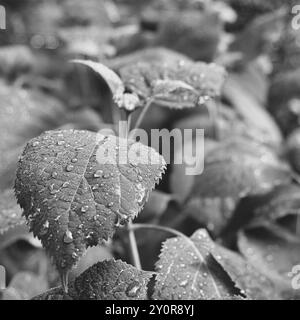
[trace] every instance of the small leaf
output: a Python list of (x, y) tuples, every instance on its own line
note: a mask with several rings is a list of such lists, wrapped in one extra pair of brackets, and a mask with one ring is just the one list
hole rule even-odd
[(181, 300), (200, 300), (223, 299), (232, 299), (239, 294), (239, 290), (237, 289), (232, 281), (216, 261), (210, 254), (214, 247), (214, 243), (209, 237), (206, 231), (204, 229), (196, 231), (190, 238), (177, 238), (169, 239), (164, 243), (159, 260), (156, 265), (157, 272), (154, 296), (154, 299)]
[(118, 98), (124, 93), (125, 89), (122, 81), (118, 75), (115, 72), (104, 65), (100, 63), (91, 61), (79, 60), (72, 60), (73, 63), (76, 63), (86, 65), (102, 77), (106, 82), (110, 89), (112, 93), (114, 98)]
[[(119, 72), (126, 88), (135, 93), (143, 100), (151, 98), (155, 98), (155, 103), (161, 106), (166, 106), (172, 108), (176, 108), (193, 107), (219, 95), (225, 78), (225, 72), (223, 68), (214, 64), (196, 63), (185, 61), (180, 61), (177, 63), (167, 63), (163, 64), (155, 62), (151, 63), (136, 63), (123, 67)], [(179, 94), (178, 92), (169, 93), (168, 97), (164, 99), (155, 96), (156, 85), (159, 83), (172, 83), (172, 88), (174, 88), (174, 84), (178, 84), (178, 80), (182, 87), (182, 82), (196, 90), (180, 90)]]
[[(86, 131), (66, 130), (64, 131), (49, 131), (30, 141), (27, 145), (19, 162), (15, 187), (17, 197), (20, 204), (35, 236), (42, 240), (42, 244), (53, 257), (59, 271), (64, 274), (76, 263), (82, 255), (86, 247), (93, 246), (112, 236), (118, 226), (137, 216), (143, 207), (151, 190), (159, 180), (165, 168), (164, 159), (154, 150), (134, 141), (130, 141), (112, 136), (106, 136)], [(121, 151), (127, 150), (129, 155), (132, 149), (139, 150), (141, 155), (151, 157), (154, 161), (150, 164), (131, 152), (131, 157), (126, 158), (124, 164), (120, 162)], [(107, 155), (109, 163), (104, 163), (101, 159)]]
[(57, 300), (63, 299), (86, 300), (147, 300), (147, 285), (153, 273), (140, 270), (120, 260), (109, 260), (107, 261), (99, 262), (88, 269), (76, 278), (74, 282), (70, 284), (69, 296), (65, 296), (61, 288), (55, 288), (41, 295), (34, 298), (34, 300)]

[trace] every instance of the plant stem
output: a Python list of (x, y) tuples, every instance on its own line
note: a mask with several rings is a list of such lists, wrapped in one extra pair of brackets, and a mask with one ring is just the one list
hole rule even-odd
[(142, 110), (134, 126), (134, 129), (139, 128), (142, 123), (142, 121), (143, 121), (146, 114), (149, 108), (153, 102), (155, 100), (152, 98), (150, 98), (147, 102), (143, 109)]
[(129, 240), (132, 257), (133, 262), (136, 268), (141, 270), (142, 268), (139, 255), (138, 250), (136, 239), (135, 237), (133, 225), (131, 221), (128, 224)]
[[(128, 223), (128, 232), (130, 249), (134, 266), (138, 269), (142, 269), (141, 263), (139, 255), (137, 243), (133, 229), (130, 227), (132, 227), (132, 223), (131, 219)], [(124, 134), (124, 138), (127, 139), (128, 139), (128, 135), (130, 130), (131, 118), (132, 113), (131, 112), (127, 112), (125, 113), (126, 117), (127, 125), (127, 130)]]
[(160, 226), (152, 224), (131, 224), (130, 228), (129, 226), (129, 230), (132, 229), (130, 230), (146, 229), (150, 229), (157, 230), (169, 233), (174, 235), (177, 236), (189, 239), (187, 236), (186, 236), (181, 232), (174, 229), (168, 227)]

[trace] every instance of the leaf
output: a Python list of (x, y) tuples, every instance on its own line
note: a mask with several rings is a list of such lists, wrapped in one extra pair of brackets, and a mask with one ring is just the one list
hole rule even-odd
[(111, 91), (114, 98), (118, 98), (124, 93), (125, 89), (122, 81), (118, 75), (113, 71), (104, 65), (100, 63), (91, 61), (79, 60), (72, 60), (73, 63), (76, 63), (86, 65), (102, 77), (105, 81), (109, 87)]
[[(49, 131), (30, 141), (27, 145), (19, 161), (15, 186), (17, 198), (35, 236), (42, 240), (43, 245), (53, 258), (59, 271), (65, 273), (76, 264), (86, 247), (92, 246), (112, 236), (116, 228), (121, 224), (137, 216), (147, 200), (149, 193), (159, 179), (165, 167), (164, 159), (152, 149), (135, 142), (126, 140), (112, 136), (105, 136), (86, 131), (67, 130), (65, 131)], [(141, 156), (150, 156), (154, 161), (151, 165), (136, 156), (135, 152), (128, 158), (123, 158), (125, 165), (119, 162), (120, 152), (126, 150), (130, 152), (135, 149), (140, 151)], [(109, 163), (104, 164), (102, 160), (107, 154)]]
[(288, 158), (294, 170), (298, 173), (300, 173), (300, 130), (298, 129), (296, 129), (288, 136), (287, 141), (287, 145), (286, 149)]
[(206, 231), (204, 229), (196, 231), (190, 238), (178, 238), (168, 239), (163, 245), (162, 251), (156, 266), (157, 275), (153, 298), (160, 300), (201, 300), (224, 299), (232, 299), (237, 295), (239, 295), (239, 291), (231, 280), (218, 263), (214, 260), (210, 254), (214, 246)]
[(35, 59), (33, 54), (30, 49), (26, 46), (18, 45), (2, 46), (0, 52), (0, 62), (1, 60), (0, 69), (0, 73), (7, 77), (15, 76), (15, 75), (20, 73), (27, 72), (33, 68)]
[(76, 300), (147, 300), (147, 285), (153, 273), (140, 270), (120, 260), (110, 260), (97, 263), (81, 274), (70, 286), (69, 297), (65, 296), (60, 288), (51, 289), (50, 291), (34, 298), (34, 300), (52, 300), (69, 298)]
[(287, 16), (287, 12), (286, 8), (280, 8), (280, 9), (269, 12), (256, 18), (239, 34), (237, 36), (235, 40), (230, 47), (231, 51), (237, 51), (243, 53), (243, 63), (246, 64), (254, 60), (259, 56), (263, 54), (268, 54), (271, 50), (273, 45), (279, 40), (283, 30), (284, 26), (284, 20)]
[(106, 65), (113, 70), (118, 71), (124, 67), (135, 64), (140, 63), (159, 63), (164, 64), (168, 63), (175, 64), (183, 61), (187, 61), (191, 62), (191, 60), (186, 56), (175, 51), (170, 50), (163, 47), (157, 47), (153, 48), (147, 48), (133, 52), (129, 54), (124, 55), (105, 61)]
[(282, 140), (282, 136), (280, 131), (275, 121), (265, 109), (258, 103), (256, 98), (251, 95), (247, 89), (241, 78), (234, 75), (228, 77), (224, 85), (223, 95), (229, 102), (237, 112), (244, 121), (251, 127), (256, 129), (260, 136), (260, 140), (263, 140), (265, 144), (277, 147), (281, 144)]
[(251, 226), (267, 225), (271, 222), (275, 222), (280, 219), (285, 218), (289, 216), (294, 216), (296, 219), (300, 214), (300, 186), (293, 184), (289, 185), (284, 185), (276, 187), (268, 194), (264, 196), (262, 200), (265, 203), (258, 204), (254, 211), (254, 216), (251, 222)]
[(207, 155), (203, 173), (195, 177), (194, 185), (190, 195), (186, 202), (186, 213), (194, 217), (202, 225), (206, 226), (217, 235), (226, 226), (234, 211), (239, 201), (246, 196), (263, 194), (269, 191), (277, 185), (291, 182), (291, 173), (287, 167), (267, 148), (262, 145), (242, 139), (233, 139), (226, 141)]
[(177, 91), (190, 91), (195, 92), (196, 90), (191, 86), (182, 81), (178, 80), (158, 80), (153, 83), (153, 95), (158, 99), (163, 99), (169, 95), (176, 92)]
[(40, 294), (48, 289), (48, 283), (46, 279), (40, 276), (38, 276), (30, 272), (18, 272), (13, 278), (10, 282), (9, 286), (6, 288), (2, 294), (2, 300), (28, 300), (39, 294)]
[(273, 226), (269, 226), (268, 228), (259, 228), (246, 230), (239, 234), (238, 243), (239, 249), (251, 264), (257, 268), (260, 272), (273, 281), (274, 285), (274, 288), (283, 299), (291, 299), (300, 298), (299, 292), (292, 289), (291, 282), (289, 275), (295, 265), (299, 265), (300, 249), (300, 243), (299, 238), (289, 235), (289, 233)]
[(190, 239), (178, 238), (169, 239), (164, 244), (160, 258), (156, 266), (158, 273), (156, 280), (154, 299), (195, 299), (200, 300), (223, 299), (255, 299), (255, 300), (280, 298), (275, 291), (273, 282), (238, 254), (223, 247), (213, 242), (210, 238), (206, 230), (200, 229), (192, 235)]
[(10, 87), (0, 81), (0, 134), (1, 138), (0, 143), (0, 191), (12, 186), (17, 165), (18, 157), (21, 152), (23, 147), (28, 140), (45, 131), (59, 126), (66, 122), (66, 110), (60, 101), (55, 98), (40, 92), (27, 90), (16, 87)]
[(0, 194), (0, 239), (2, 238), (3, 234), (9, 231), (10, 230), (25, 224), (25, 220), (22, 216), (22, 211), (20, 207), (17, 203), (13, 190), (6, 190), (4, 193)]
[[(180, 63), (146, 63), (135, 63), (124, 67), (120, 69), (120, 75), (124, 83), (126, 89), (135, 93), (142, 99), (146, 100), (150, 98), (155, 98), (155, 103), (161, 106), (166, 106), (172, 108), (176, 108), (180, 109), (186, 107), (194, 107), (197, 103), (201, 104), (210, 99), (219, 95), (225, 76), (225, 72), (223, 68), (213, 64), (207, 64), (199, 62), (195, 63), (185, 61), (181, 61)], [(196, 92), (192, 90), (188, 92), (184, 91), (184, 94), (178, 94), (174, 93), (169, 95), (168, 99), (160, 99), (154, 97), (154, 87), (157, 81), (181, 81), (194, 88)]]

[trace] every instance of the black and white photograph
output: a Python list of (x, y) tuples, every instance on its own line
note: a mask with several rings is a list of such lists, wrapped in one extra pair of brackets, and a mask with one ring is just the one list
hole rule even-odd
[(5, 300), (26, 300), (36, 304), (43, 300), (104, 300), (98, 309), (99, 319), (127, 319), (168, 316), (186, 319), (200, 319), (201, 311), (198, 301), (225, 300), (237, 304), (260, 300), (300, 300), (300, 0), (0, 0), (0, 305)]

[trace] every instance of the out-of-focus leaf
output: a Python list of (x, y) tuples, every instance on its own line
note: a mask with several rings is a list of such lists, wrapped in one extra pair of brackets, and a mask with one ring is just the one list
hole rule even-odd
[(224, 269), (235, 283), (237, 287), (241, 289), (241, 293), (250, 299), (259, 300), (263, 300), (270, 299), (268, 300), (276, 299), (280, 298), (276, 291), (274, 287), (275, 287), (271, 280), (269, 279), (258, 270), (257, 270), (255, 264), (253, 267), (247, 260), (243, 259), (243, 257), (236, 253), (218, 245), (215, 245), (213, 252), (213, 255), (218, 262)]
[[(182, 201), (186, 200), (192, 189), (194, 184), (195, 175), (187, 175), (186, 171), (190, 166), (186, 162), (185, 158), (182, 164), (177, 164), (182, 157), (182, 153), (184, 149), (178, 146), (175, 150), (174, 159), (174, 163), (172, 167), (170, 181), (170, 188), (173, 193)], [(205, 155), (201, 155), (202, 157), (206, 155), (213, 149), (218, 147), (218, 143), (214, 141), (209, 139), (205, 139), (204, 146), (204, 151)], [(184, 142), (183, 148), (186, 148), (186, 150), (196, 150), (197, 147), (196, 142), (194, 139)], [(198, 121), (197, 128), (199, 123)], [(185, 129), (189, 129), (188, 127)]]
[(267, 0), (263, 1), (257, 0), (226, 0), (227, 3), (236, 11), (237, 15), (237, 21), (236, 21), (228, 27), (229, 31), (238, 32), (242, 30), (246, 27), (256, 18), (260, 16), (271, 12), (282, 7), (287, 5), (291, 5), (295, 0)]
[(285, 134), (289, 134), (295, 129), (299, 127), (299, 122), (300, 108), (299, 103), (300, 93), (300, 68), (289, 71), (277, 74), (274, 79), (271, 83), (269, 92), (268, 103), (268, 108), (271, 113), (277, 121), (280, 127)]
[(282, 140), (282, 136), (279, 129), (277, 125), (273, 119), (270, 115), (257, 101), (247, 90), (244, 85), (238, 77), (233, 76), (229, 76), (225, 83), (223, 93), (225, 97), (231, 104), (238, 113), (247, 124), (252, 127), (256, 129), (260, 133), (261, 139), (263, 139), (265, 143), (277, 147), (279, 146)]
[[(202, 104), (206, 101), (219, 95), (225, 78), (225, 72), (223, 68), (214, 64), (196, 63), (191, 63), (183, 61), (175, 64), (147, 63), (139, 63), (126, 66), (120, 70), (120, 74), (126, 88), (135, 93), (143, 100), (154, 98), (156, 104), (173, 108), (193, 107), (198, 104)], [(182, 93), (184, 94), (170, 94), (168, 99), (163, 99), (155, 98), (154, 94), (154, 87), (158, 80), (182, 81), (194, 88), (196, 90)]]
[(259, 55), (263, 54), (270, 53), (273, 44), (278, 41), (280, 37), (283, 30), (284, 24), (284, 19), (288, 11), (284, 8), (278, 10), (261, 16), (254, 19), (245, 30), (238, 35), (236, 40), (232, 44), (230, 50), (235, 51), (242, 52), (243, 56), (243, 62), (246, 64), (256, 59)]
[(33, 273), (27, 272), (18, 272), (11, 281), (8, 287), (2, 293), (2, 300), (29, 300), (35, 296), (40, 294), (48, 289), (48, 282), (43, 277), (34, 275)]
[(288, 136), (287, 143), (287, 154), (290, 162), (294, 170), (300, 173), (300, 129), (296, 129)]
[(200, 15), (199, 12), (189, 11), (188, 12), (172, 13), (168, 14), (160, 24), (157, 37), (155, 41), (156, 45), (163, 45), (169, 48), (187, 55), (188, 56), (195, 60), (199, 60), (209, 62), (213, 61), (213, 59), (217, 51), (219, 42), (221, 37), (223, 24), (218, 14), (212, 12), (208, 12)]
[(11, 229), (13, 229), (21, 225), (25, 225), (25, 220), (22, 216), (22, 211), (20, 207), (17, 203), (13, 190), (7, 190), (1, 194), (0, 195), (0, 240), (4, 233), (5, 233)]
[(91, 61), (79, 60), (72, 60), (72, 62), (82, 64), (87, 66), (90, 68), (102, 77), (106, 82), (110, 89), (112, 93), (113, 97), (118, 98), (124, 93), (125, 89), (122, 81), (116, 73), (104, 65), (103, 64)]
[[(34, 233), (42, 241), (43, 245), (54, 258), (58, 270), (62, 273), (67, 273), (70, 268), (76, 264), (86, 247), (96, 245), (103, 240), (112, 236), (116, 228), (126, 221), (137, 216), (147, 200), (149, 193), (161, 177), (165, 167), (164, 159), (155, 151), (141, 144), (131, 141), (127, 145), (127, 140), (111, 136), (105, 136), (86, 131), (67, 130), (69, 131), (50, 131), (32, 140), (27, 144), (19, 163), (15, 187), (17, 198)], [(125, 150), (129, 151), (138, 150), (144, 161), (137, 157), (135, 152), (128, 158), (122, 158), (125, 164), (119, 162), (120, 153)]]
[(171, 203), (177, 203), (178, 201), (177, 197), (171, 194), (165, 193), (161, 191), (157, 190), (155, 190), (150, 194), (149, 199), (143, 210), (142, 214), (139, 218), (143, 220), (156, 219), (160, 217), (161, 217), (168, 208)]
[(291, 173), (286, 165), (282, 163), (270, 150), (262, 145), (242, 139), (235, 139), (224, 143), (209, 153), (205, 160), (204, 172), (200, 175), (196, 176), (192, 191), (187, 201), (187, 213), (191, 215), (195, 218), (202, 224), (206, 225), (211, 231), (217, 234), (224, 228), (232, 216), (233, 212), (241, 198), (252, 195), (263, 194), (271, 190), (274, 186), (285, 183), (291, 182)]
[(18, 157), (21, 152), (24, 145), (28, 140), (45, 131), (59, 126), (66, 121), (66, 113), (64, 107), (59, 100), (53, 97), (40, 93), (14, 87), (10, 87), (1, 82), (0, 85), (0, 134), (1, 138), (0, 143), (0, 174), (1, 178), (0, 185), (0, 189), (5, 189), (12, 185), (17, 164)]
[(33, 54), (28, 47), (20, 45), (13, 46), (9, 46), (1, 47), (0, 52), (0, 74), (7, 76), (17, 75), (23, 72), (27, 72), (33, 67), (35, 60)]
[[(147, 285), (153, 273), (140, 270), (119, 260), (109, 260), (97, 263), (84, 272), (70, 285), (69, 298), (76, 300), (147, 300)], [(67, 299), (60, 288), (56, 288), (34, 298), (34, 300), (48, 300)]]
[(250, 229), (239, 234), (238, 244), (239, 249), (249, 262), (259, 270), (263, 274), (273, 281), (275, 289), (283, 299), (299, 299), (300, 297), (299, 293), (292, 288), (291, 281), (289, 274), (292, 270), (294, 266), (299, 264), (300, 250), (300, 243), (299, 239), (281, 231), (273, 227), (264, 228)]

